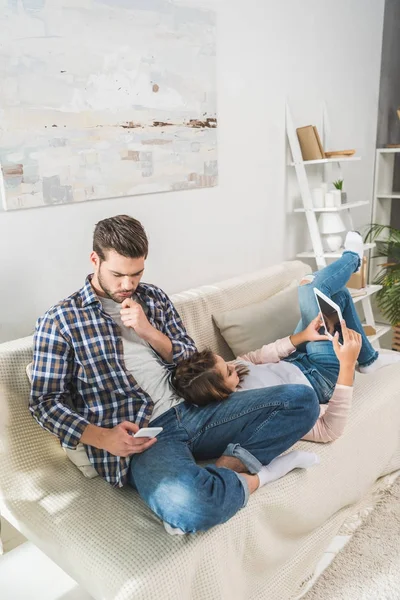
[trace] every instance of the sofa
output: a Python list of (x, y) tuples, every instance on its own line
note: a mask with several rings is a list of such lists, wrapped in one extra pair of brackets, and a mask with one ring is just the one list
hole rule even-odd
[[(166, 600), (294, 600), (304, 591), (324, 551), (346, 522), (365, 508), (372, 491), (379, 490), (386, 476), (400, 470), (400, 364), (387, 367), (371, 375), (356, 375), (353, 405), (344, 435), (332, 444), (297, 443), (296, 448), (319, 453), (320, 465), (306, 471), (297, 470), (252, 494), (247, 506), (226, 523), (204, 533), (181, 536), (169, 536), (156, 518), (131, 488), (114, 489), (99, 477), (87, 480), (68, 459), (55, 437), (40, 428), (28, 411), (29, 385), (25, 370), (32, 357), (32, 337), (0, 344), (0, 513), (85, 589), (95, 600), (147, 600), (151, 598)], [(208, 346), (229, 360), (233, 355), (216, 325), (213, 316), (265, 300), (298, 283), (311, 269), (299, 261), (283, 263), (251, 274), (176, 294), (172, 298), (189, 332), (200, 349)], [(281, 337), (289, 333), (282, 324)]]

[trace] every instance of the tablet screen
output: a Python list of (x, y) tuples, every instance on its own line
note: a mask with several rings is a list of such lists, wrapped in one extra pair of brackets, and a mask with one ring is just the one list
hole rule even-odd
[(321, 314), (323, 318), (326, 331), (333, 337), (337, 330), (339, 333), (339, 337), (342, 341), (342, 332), (339, 314), (335, 309), (322, 298), (316, 294), (316, 298), (319, 305)]

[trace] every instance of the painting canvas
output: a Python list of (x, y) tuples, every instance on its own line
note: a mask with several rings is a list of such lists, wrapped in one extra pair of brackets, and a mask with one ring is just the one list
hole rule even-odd
[(215, 186), (217, 182), (217, 133), (215, 59), (215, 13), (204, 5), (188, 0), (0, 0), (0, 28), (2, 42), (0, 46), (0, 211), (157, 192)]

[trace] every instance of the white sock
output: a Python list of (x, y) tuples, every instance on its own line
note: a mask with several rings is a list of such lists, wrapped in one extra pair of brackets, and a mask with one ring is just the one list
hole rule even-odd
[(165, 522), (163, 522), (164, 527), (167, 532), (171, 535), (185, 535), (185, 532), (179, 528), (175, 528)]
[(368, 366), (359, 366), (359, 372), (364, 374), (368, 374), (372, 373), (381, 368), (395, 363), (400, 362), (400, 352), (392, 351), (383, 353), (379, 353), (378, 357), (373, 363)]
[(362, 237), (357, 231), (351, 231), (347, 233), (344, 245), (345, 250), (348, 250), (356, 253), (360, 256), (361, 262), (359, 270), (360, 270), (362, 263), (364, 255), (364, 245)]
[(282, 477), (294, 469), (299, 468), (308, 468), (320, 462), (319, 457), (314, 453), (299, 451), (292, 451), (287, 454), (274, 459), (267, 465), (262, 467), (260, 471), (257, 473), (260, 482), (259, 487), (276, 480)]

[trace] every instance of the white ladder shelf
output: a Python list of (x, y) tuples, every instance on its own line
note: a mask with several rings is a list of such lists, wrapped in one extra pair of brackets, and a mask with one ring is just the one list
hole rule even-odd
[[(289, 165), (295, 168), (298, 183), (303, 207), (294, 209), (294, 213), (305, 213), (312, 244), (313, 251), (296, 254), (298, 258), (315, 258), (319, 270), (327, 266), (327, 260), (341, 257), (342, 251), (334, 252), (324, 252), (321, 236), (318, 226), (316, 214), (320, 212), (331, 212), (342, 211), (346, 219), (348, 230), (354, 230), (351, 210), (369, 204), (369, 201), (362, 201), (345, 204), (339, 207), (331, 208), (314, 208), (309, 181), (306, 170), (308, 165), (322, 165), (324, 172), (324, 180), (327, 181), (327, 166), (332, 163), (336, 165), (338, 179), (343, 179), (341, 163), (358, 161), (362, 159), (357, 156), (323, 159), (304, 161), (302, 155), (300, 146), (288, 104), (286, 104), (286, 128), (292, 159)], [(371, 296), (381, 289), (381, 286), (373, 285), (368, 285), (364, 295), (355, 297), (353, 302), (361, 302), (365, 317), (365, 324), (370, 325), (376, 329), (376, 335), (369, 337), (374, 346), (379, 348), (379, 338), (390, 330), (390, 326), (375, 324), (371, 301)], [(325, 149), (327, 146), (330, 130), (328, 115), (324, 105), (323, 110), (322, 144)], [(365, 251), (372, 249), (376, 245), (372, 243), (363, 245)]]

